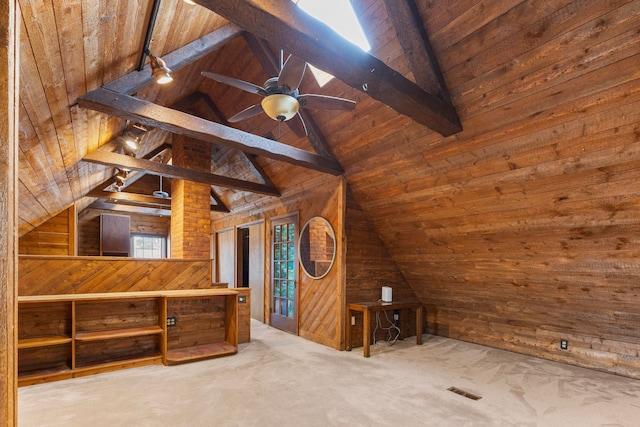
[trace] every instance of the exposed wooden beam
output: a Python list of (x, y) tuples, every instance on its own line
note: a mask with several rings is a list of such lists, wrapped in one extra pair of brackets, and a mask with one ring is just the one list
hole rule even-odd
[(258, 162), (256, 156), (251, 154), (245, 154), (245, 158), (247, 161), (247, 165), (252, 172), (261, 180), (263, 184), (276, 187), (275, 186), (270, 178), (266, 172)]
[(262, 184), (240, 180), (233, 178), (196, 171), (180, 167), (114, 153), (96, 151), (87, 155), (82, 159), (84, 161), (132, 170), (137, 170), (144, 171), (149, 174), (184, 180), (237, 189), (239, 190), (275, 196), (280, 195), (277, 189)]
[(385, 7), (388, 15), (395, 29), (399, 41), (418, 85), (429, 93), (435, 95), (448, 104), (452, 104), (436, 57), (431, 46), (422, 20), (414, 0), (399, 1), (395, 0), (384, 0)]
[(217, 194), (211, 189), (210, 193), (210, 197), (214, 200), (216, 204), (212, 204), (211, 207), (211, 211), (225, 212), (227, 213), (231, 211), (228, 208)]
[(293, 2), (283, 1), (232, 0), (194, 0), (199, 4), (209, 9), (241, 27), (329, 73), (353, 88), (364, 92), (371, 97), (439, 133), (446, 136), (459, 132), (462, 128), (455, 109), (436, 96), (427, 92), (385, 64), (377, 58), (345, 40), (326, 25), (300, 10)]
[[(279, 64), (280, 60), (270, 49), (267, 42), (263, 39), (256, 36), (250, 33), (245, 33), (244, 38), (266, 73), (271, 76), (277, 76), (279, 73)], [(299, 113), (306, 125), (308, 139), (315, 151), (320, 155), (327, 158), (336, 159), (334, 154), (324, 136), (315, 122), (310, 112), (304, 109), (300, 109)]]
[[(189, 98), (189, 104), (179, 105), (185, 110), (180, 110), (191, 113), (189, 110), (195, 102), (202, 101), (206, 104), (208, 111), (212, 116), (213, 121), (227, 126), (229, 124), (223, 116), (215, 104), (208, 95), (201, 92), (197, 92), (185, 98)], [(247, 163), (247, 165), (256, 176), (260, 179), (262, 183), (271, 186), (275, 188), (275, 186), (266, 172), (259, 164), (255, 155), (248, 153), (240, 152), (244, 157)], [(268, 137), (268, 139), (274, 139)]]
[(221, 204), (217, 205), (213, 204), (211, 205), (210, 206), (210, 211), (213, 212), (218, 212), (227, 213), (231, 211), (223, 204)]
[[(171, 199), (163, 199), (131, 193), (122, 192), (118, 193), (110, 193), (104, 192), (104, 195), (97, 195), (98, 200), (91, 204), (89, 207), (98, 209), (117, 210), (124, 210), (120, 208), (116, 208), (116, 206), (125, 206), (129, 208), (141, 208), (146, 210), (134, 209), (127, 209), (128, 212), (132, 212), (152, 215), (156, 215), (160, 212), (165, 211), (164, 215), (170, 215), (165, 212), (171, 210)], [(224, 204), (220, 205), (210, 204), (210, 211), (224, 212), (228, 214), (229, 210)], [(155, 200), (150, 200), (149, 203), (138, 201), (139, 196)]]
[(229, 127), (229, 124), (224, 117), (224, 116), (218, 107), (215, 103), (210, 97), (209, 95), (201, 92), (197, 92), (200, 96), (200, 100), (205, 103), (207, 107), (209, 112), (213, 115), (213, 121), (224, 125)]
[(131, 204), (139, 206), (166, 207), (171, 207), (171, 199), (169, 198), (165, 199), (147, 195), (127, 192), (109, 192), (100, 190), (96, 190), (87, 194), (88, 197), (93, 197), (111, 200), (116, 203), (120, 202), (124, 204)]
[[(225, 44), (242, 33), (242, 31), (236, 24), (229, 24), (162, 57), (168, 67), (174, 72), (189, 65), (207, 55)], [(141, 71), (134, 71), (107, 84), (103, 87), (114, 91), (131, 95), (141, 90), (154, 82), (151, 72), (151, 68), (148, 63)]]
[(105, 89), (97, 89), (78, 99), (79, 106), (130, 120), (203, 141), (221, 145), (280, 161), (335, 175), (341, 175), (343, 171), (338, 162), (306, 151), (235, 129), (182, 112), (165, 107), (127, 95), (121, 94)]
[(266, 40), (251, 33), (246, 32), (242, 35), (247, 44), (267, 75), (273, 77), (277, 76), (279, 74), (281, 65), (279, 56), (272, 51)]
[(134, 213), (146, 215), (163, 216), (170, 216), (170, 212), (164, 209), (155, 208), (111, 203), (103, 200), (97, 200), (87, 207), (87, 208), (106, 210)]
[[(105, 188), (114, 182), (114, 178), (113, 175), (92, 188), (84, 197), (97, 197), (95, 196), (90, 196), (88, 195), (97, 191), (104, 191)], [(154, 158), (165, 151), (171, 149), (171, 146), (168, 144), (162, 144), (162, 145), (153, 150), (149, 153), (142, 157), (145, 159), (150, 160)], [(126, 189), (130, 185), (142, 178), (146, 174), (141, 171), (137, 171), (127, 176), (126, 184), (121, 189)], [(111, 141), (98, 149), (101, 151), (109, 151), (104, 149)]]

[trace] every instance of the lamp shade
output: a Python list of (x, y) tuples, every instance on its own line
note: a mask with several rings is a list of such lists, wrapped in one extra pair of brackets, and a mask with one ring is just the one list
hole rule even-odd
[(263, 109), (268, 116), (277, 121), (285, 121), (291, 119), (298, 112), (300, 104), (297, 99), (289, 95), (281, 94), (273, 94), (264, 98), (261, 103)]

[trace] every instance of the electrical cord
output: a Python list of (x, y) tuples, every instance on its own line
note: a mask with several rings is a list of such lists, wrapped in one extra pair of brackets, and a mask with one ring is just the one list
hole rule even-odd
[(385, 340), (389, 345), (393, 345), (398, 339), (400, 335), (400, 328), (396, 324), (394, 320), (389, 319), (388, 312), (384, 311), (385, 316), (388, 326), (383, 328), (380, 317), (380, 313), (378, 310), (376, 313), (376, 324), (373, 332), (373, 336), (372, 340), (374, 345), (376, 344), (376, 333), (378, 329), (385, 330), (387, 334), (387, 339)]

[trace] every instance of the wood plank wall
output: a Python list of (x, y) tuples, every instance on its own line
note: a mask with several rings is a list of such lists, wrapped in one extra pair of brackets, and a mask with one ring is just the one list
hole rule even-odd
[[(377, 234), (372, 223), (353, 196), (351, 191), (347, 190), (345, 230), (346, 240), (346, 303), (376, 301), (381, 298), (381, 287), (386, 286), (393, 288), (393, 300), (417, 301), (418, 299)], [(400, 318), (401, 338), (415, 335), (415, 317), (413, 313), (402, 312)], [(356, 315), (356, 323), (352, 328), (352, 347), (362, 346), (362, 315)], [(375, 335), (377, 340), (385, 339), (384, 330)], [(388, 325), (383, 317), (383, 327)], [(372, 330), (375, 319), (371, 319), (372, 323)]]
[(70, 229), (73, 223), (70, 219), (70, 215), (73, 214), (73, 208), (69, 208), (64, 210), (43, 224), (26, 234), (19, 239), (19, 253), (23, 255), (58, 255), (62, 256), (69, 255), (73, 255), (73, 242), (71, 241), (73, 234)]
[[(78, 214), (78, 255), (83, 256), (100, 256), (100, 213), (112, 213), (111, 211), (95, 209), (86, 209)], [(130, 232), (135, 233), (157, 235), (167, 237), (169, 233), (170, 221), (171, 221), (170, 214), (166, 216), (157, 216), (128, 213), (126, 215), (130, 216)]]
[[(212, 232), (256, 221), (262, 219), (266, 219), (266, 231), (270, 230), (270, 218), (298, 211), (300, 230), (308, 219), (314, 216), (324, 216), (332, 225), (337, 237), (337, 249), (336, 262), (327, 276), (318, 280), (309, 279), (298, 265), (299, 289), (299, 335), (309, 340), (339, 349), (344, 347), (344, 272), (343, 237), (345, 188), (343, 178), (324, 175), (319, 176), (297, 184), (285, 190), (280, 198), (265, 197), (235, 214), (212, 214)], [(271, 249), (268, 235), (265, 242), (265, 298), (270, 294), (270, 268), (269, 261)], [(265, 315), (268, 324), (268, 311)]]
[(37, 256), (19, 256), (18, 292), (20, 296), (63, 294), (137, 291), (187, 289), (211, 289), (210, 264), (209, 260), (193, 260), (171, 259), (156, 260), (144, 259), (125, 259), (117, 257), (59, 257)]
[[(444, 139), (382, 110), (371, 110), (377, 124), (368, 134), (356, 123), (331, 122), (327, 128), (335, 141), (335, 153), (346, 171), (349, 184), (415, 293), (427, 306), (429, 332), (525, 354), (640, 378), (640, 300), (638, 248), (640, 205), (640, 43), (640, 1), (538, 1), (420, 1), (418, 6), (464, 129), (460, 134)], [(398, 51), (394, 31), (386, 31), (385, 10), (380, 1), (356, 0), (366, 10), (358, 11), (366, 25), (379, 25), (373, 53), (391, 60)], [(569, 339), (568, 351), (560, 350), (560, 339)], [(403, 73), (409, 72), (400, 60), (393, 67)], [(367, 144), (349, 137), (356, 131)]]

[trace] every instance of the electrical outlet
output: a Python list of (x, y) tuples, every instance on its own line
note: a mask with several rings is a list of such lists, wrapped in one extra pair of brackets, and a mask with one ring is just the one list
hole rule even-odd
[(560, 342), (560, 346), (561, 350), (567, 350), (568, 348), (568, 340), (566, 339), (561, 339)]
[(171, 327), (176, 326), (176, 317), (174, 316), (169, 316), (171, 317), (167, 317), (166, 327)]
[(393, 317), (394, 319), (394, 321), (398, 321), (399, 319), (399, 314), (394, 313)]
[(351, 316), (351, 325), (355, 325), (356, 324), (356, 320), (355, 316)]

